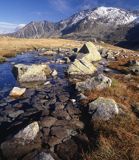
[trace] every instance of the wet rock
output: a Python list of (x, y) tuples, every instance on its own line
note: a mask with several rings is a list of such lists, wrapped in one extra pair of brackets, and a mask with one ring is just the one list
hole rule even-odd
[(54, 136), (55, 136), (61, 139), (61, 141), (65, 138), (66, 138), (72, 135), (73, 129), (68, 128), (65, 126), (56, 126), (55, 128), (55, 126), (51, 128), (51, 135)]
[(56, 102), (55, 105), (55, 110), (63, 110), (65, 106), (64, 105), (64, 104), (60, 102)]
[(114, 117), (115, 115), (119, 114), (119, 108), (116, 102), (112, 99), (111, 99), (100, 97), (99, 98), (89, 104), (89, 112), (92, 116), (92, 120), (105, 120), (103, 121), (109, 120), (109, 119)]
[(71, 118), (68, 113), (64, 110), (57, 110), (53, 112), (52, 115), (53, 116), (60, 120), (65, 119), (66, 120), (70, 120)]
[(27, 88), (23, 88), (15, 87), (11, 90), (10, 95), (10, 96), (15, 97), (19, 97), (23, 95), (25, 93), (26, 89)]
[(14, 118), (16, 118), (20, 115), (24, 113), (24, 111), (23, 110), (20, 110), (13, 112), (9, 114), (9, 117)]
[(38, 152), (39, 151), (35, 151), (33, 152), (32, 152), (25, 156), (22, 160), (56, 160), (52, 157), (54, 156), (50, 153), (48, 153), (44, 151), (40, 151)]
[(35, 149), (40, 149), (41, 147), (41, 142), (39, 137), (38, 136), (39, 130), (39, 126), (37, 122), (33, 122), (25, 128), (17, 133), (14, 137), (9, 140), (6, 141), (1, 144), (1, 149), (4, 156), (5, 157), (9, 160), (14, 159), (19, 159), (24, 155), (30, 152)]
[(54, 122), (55, 123), (57, 119), (53, 117), (47, 116), (49, 117), (45, 117), (40, 121), (42, 122), (40, 122), (42, 127), (47, 127), (50, 128), (53, 124), (54, 126)]
[(45, 86), (48, 85), (52, 84), (49, 82), (51, 81), (48, 81), (44, 83)]
[(72, 140), (69, 140), (61, 144), (59, 144), (56, 148), (56, 152), (58, 156), (62, 159), (67, 160), (75, 160), (80, 159), (79, 156), (78, 147), (76, 143)]
[(18, 64), (13, 67), (13, 72), (15, 76), (20, 82), (27, 82), (42, 81), (46, 81), (47, 77), (50, 75), (51, 71), (51, 70), (47, 64), (36, 64), (30, 65)]
[(69, 96), (63, 95), (58, 95), (58, 97), (59, 101), (65, 103), (63, 102), (67, 102), (69, 100)]
[(55, 69), (54, 71), (53, 69), (52, 76), (54, 76), (54, 77), (58, 75), (58, 73)]
[(71, 62), (69, 58), (70, 57), (64, 57), (63, 59), (65, 62), (67, 64)]
[(40, 152), (42, 153), (40, 153), (36, 156), (34, 160), (54, 160), (54, 159), (50, 153)]
[(38, 54), (41, 56), (52, 56), (57, 54), (57, 52), (52, 50), (47, 50), (49, 51), (46, 51)]
[(104, 89), (110, 87), (112, 83), (112, 80), (111, 79), (107, 77), (102, 74), (98, 74), (100, 75), (94, 77), (90, 79), (85, 80), (87, 81), (81, 82), (77, 82), (76, 84), (76, 88), (78, 91), (83, 93), (88, 90), (90, 91), (93, 90), (99, 90), (99, 91)]

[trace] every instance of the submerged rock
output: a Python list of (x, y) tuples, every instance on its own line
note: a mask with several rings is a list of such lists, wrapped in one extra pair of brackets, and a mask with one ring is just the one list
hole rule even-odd
[(41, 142), (39, 137), (38, 139), (39, 127), (39, 126), (37, 122), (34, 122), (30, 124), (25, 128), (17, 133), (14, 137), (9, 140), (6, 141), (1, 144), (1, 149), (4, 156), (5, 157), (9, 160), (13, 159), (17, 159), (26, 154), (32, 151), (32, 150), (41, 148)]
[(89, 104), (89, 113), (92, 114), (92, 120), (105, 120), (103, 121), (109, 120), (109, 119), (114, 117), (115, 115), (119, 114), (119, 108), (116, 102), (112, 99), (105, 98), (101, 97), (99, 97), (99, 98)]
[(94, 77), (90, 79), (90, 78), (83, 82), (77, 82), (76, 84), (76, 88), (79, 92), (83, 92), (83, 93), (88, 90), (90, 91), (93, 90), (100, 90), (98, 91), (105, 89), (103, 88), (107, 88), (111, 86), (112, 82), (112, 81), (111, 79), (107, 77), (102, 74), (99, 75)]
[(52, 72), (50, 68), (47, 64), (36, 64), (30, 65), (18, 64), (13, 67), (13, 72), (16, 78), (21, 82), (27, 82), (42, 81), (46, 81), (47, 78), (51, 73)]
[(26, 89), (27, 88), (23, 88), (15, 87), (11, 90), (10, 95), (10, 96), (15, 97), (19, 97), (23, 95), (25, 93)]

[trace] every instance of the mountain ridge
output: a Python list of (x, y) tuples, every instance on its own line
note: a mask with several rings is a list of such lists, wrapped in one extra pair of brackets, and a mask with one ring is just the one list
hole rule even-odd
[(85, 40), (97, 39), (103, 41), (115, 44), (118, 43), (122, 41), (126, 41), (126, 38), (131, 29), (136, 26), (139, 22), (139, 11), (131, 11), (123, 9), (111, 7), (102, 7), (104, 6), (96, 8), (85, 10), (78, 12), (74, 14), (70, 17), (66, 19), (62, 20), (58, 22), (50, 22), (45, 20), (43, 21), (33, 21), (28, 24), (24, 27), (17, 31), (17, 32), (9, 34), (9, 36), (11, 36), (19, 38), (45, 38), (54, 37), (71, 38)]

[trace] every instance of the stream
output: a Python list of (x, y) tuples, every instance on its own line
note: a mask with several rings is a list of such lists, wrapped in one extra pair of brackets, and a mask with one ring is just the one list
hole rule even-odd
[[(81, 159), (81, 152), (85, 149), (90, 148), (90, 142), (86, 140), (90, 138), (90, 131), (92, 135), (93, 137), (93, 131), (90, 130), (90, 117), (88, 113), (87, 108), (82, 109), (77, 100), (77, 95), (76, 91), (70, 82), (68, 77), (66, 76), (65, 71), (69, 64), (61, 63), (56, 63), (56, 61), (65, 57), (60, 54), (52, 56), (40, 56), (38, 52), (29, 52), (25, 54), (16, 55), (18, 56), (11, 58), (9, 58), (6, 63), (0, 64), (0, 130), (0, 144), (4, 143), (5, 148), (4, 149), (5, 154), (4, 155), (0, 149), (0, 158), (5, 159), (6, 158), (11, 160), (16, 158), (25, 160), (35, 160), (33, 159), (28, 159), (28, 154), (32, 156), (37, 153), (34, 150), (39, 154), (45, 150), (55, 156), (55, 160), (76, 160)], [(53, 71), (54, 68), (58, 72), (58, 76), (54, 77), (50, 76), (47, 80), (48, 84), (44, 85), (45, 82), (41, 83), (32, 83), (20, 84), (15, 78), (12, 73), (13, 65), (21, 63), (24, 64), (34, 64), (47, 63)], [(19, 142), (24, 140), (22, 139), (15, 139), (14, 136), (25, 127), (34, 122), (38, 123), (39, 127), (39, 133), (37, 141), (34, 140), (33, 144), (25, 141), (25, 146), (21, 146)], [(9, 96), (9, 93), (14, 86), (24, 87), (28, 89), (22, 97), (15, 99)], [(105, 60), (98, 64), (97, 63), (98, 73), (102, 73), (107, 66), (107, 62)], [(115, 72), (117, 71), (110, 70), (110, 72)], [(41, 160), (39, 159), (34, 159), (37, 160)], [(94, 141), (95, 144), (95, 138)]]

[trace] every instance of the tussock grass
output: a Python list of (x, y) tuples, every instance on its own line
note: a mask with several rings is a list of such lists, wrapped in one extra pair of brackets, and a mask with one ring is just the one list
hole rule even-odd
[(124, 116), (118, 116), (113, 119), (109, 121), (104, 122), (100, 121), (97, 121), (92, 124), (92, 126), (94, 130), (94, 132), (98, 132), (98, 142), (97, 149), (92, 152), (93, 153), (84, 154), (84, 160), (130, 160), (138, 160), (139, 158), (139, 123), (134, 116), (134, 115), (127, 114)]
[(86, 94), (88, 98), (88, 100), (82, 103), (88, 103), (92, 101), (101, 96), (102, 97), (106, 97), (114, 99), (120, 106), (124, 112), (125, 113), (123, 113), (108, 121), (93, 121), (91, 125), (92, 125), (93, 133), (97, 134), (97, 147), (92, 151), (88, 153), (83, 153), (83, 160), (138, 160), (139, 158), (139, 121), (138, 119), (132, 111), (132, 107), (135, 103), (139, 102), (139, 88), (137, 87), (139, 83), (139, 77), (137, 76), (132, 76), (127, 78), (126, 75), (122, 74), (111, 74), (107, 75), (112, 79), (112, 86), (100, 92), (101, 91), (95, 91), (87, 92)]

